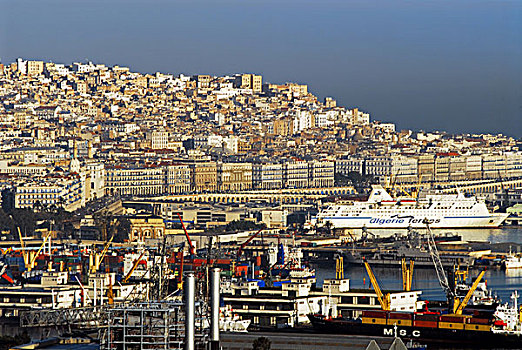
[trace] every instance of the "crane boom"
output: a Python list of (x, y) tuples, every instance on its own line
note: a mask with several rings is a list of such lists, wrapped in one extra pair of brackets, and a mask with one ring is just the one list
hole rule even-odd
[(191, 255), (195, 255), (195, 252), (194, 247), (185, 226), (180, 213), (177, 213), (178, 217), (180, 221), (186, 237), (189, 245), (189, 251)]
[(125, 283), (126, 283), (133, 273), (139, 264), (139, 261), (140, 263), (142, 257), (143, 257), (145, 252), (142, 252), (140, 256), (139, 256), (137, 260), (135, 260), (132, 267), (125, 277), (123, 278), (122, 282)]
[(455, 294), (452, 288), (450, 288), (449, 282), (441, 261), (439, 253), (435, 243), (434, 236), (429, 226), (429, 222), (426, 218), (424, 221), (428, 232), (428, 246), (429, 252), (432, 258), (440, 285), (445, 292), (448, 300), (450, 302), (455, 298)]
[(26, 246), (22, 236), (21, 231), (19, 226), (17, 226), (17, 231), (18, 231), (21, 248), (22, 255), (24, 260), (25, 267), (28, 268), (29, 262), (29, 258), (28, 254), (26, 250)]
[[(471, 297), (478, 286), (485, 273), (485, 270), (483, 270), (476, 279), (464, 298), (460, 304), (455, 310), (455, 314), (461, 315), (464, 309), (468, 303)], [(457, 304), (456, 302), (455, 305)]]
[(94, 263), (93, 269), (91, 272), (95, 273), (98, 271), (99, 267), (105, 256), (113, 240), (114, 236), (112, 236), (109, 241), (105, 244), (104, 249), (103, 249), (98, 261)]
[(237, 255), (237, 259), (239, 259), (244, 248), (260, 233), (265, 229), (263, 228), (262, 228), (248, 238), (245, 242), (241, 244), (240, 248), (238, 250)]
[(39, 248), (35, 255), (34, 255), (32, 259), (30, 259), (29, 264), (32, 270), (32, 268), (33, 268), (37, 258), (40, 254), (43, 248), (44, 248), (48, 238), (49, 240), (51, 236), (51, 233), (49, 233), (43, 240), (42, 244)]
[(388, 311), (390, 310), (390, 303), (389, 294), (383, 295), (377, 280), (369, 264), (365, 258), (363, 261), (368, 274), (372, 285), (377, 295), (378, 300), (383, 310)]

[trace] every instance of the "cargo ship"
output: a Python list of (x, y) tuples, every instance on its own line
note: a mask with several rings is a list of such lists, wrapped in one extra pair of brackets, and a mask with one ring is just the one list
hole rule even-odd
[(515, 298), (515, 306), (500, 305), (494, 313), (470, 315), (442, 314), (438, 312), (425, 311), (421, 312), (400, 312), (376, 310), (368, 310), (362, 311), (361, 317), (356, 319), (344, 318), (329, 318), (323, 315), (313, 314), (308, 315), (310, 321), (316, 331), (323, 333), (388, 337), (398, 337), (437, 347), (438, 346), (464, 348), (493, 348), (522, 348), (522, 329), (520, 321), (521, 314), (517, 307)]
[(466, 196), (460, 192), (456, 194), (430, 193), (414, 198), (392, 198), (381, 185), (372, 185), (372, 190), (367, 201), (362, 202), (352, 201), (334, 204), (320, 211), (317, 216), (312, 218), (309, 227), (329, 225), (332, 229), (354, 228), (405, 229), (409, 227), (414, 228), (424, 227), (424, 220), (430, 220), (432, 228), (497, 228), (506, 220), (508, 213), (490, 213), (484, 201), (472, 196)]

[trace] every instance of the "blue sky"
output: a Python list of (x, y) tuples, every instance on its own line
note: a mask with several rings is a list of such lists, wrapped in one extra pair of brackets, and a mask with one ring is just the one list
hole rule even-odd
[(88, 59), (99, 63), (128, 65), (135, 71), (153, 72), (226, 74), (240, 72), (255, 72), (263, 75), (266, 81), (277, 82), (294, 81), (308, 84), (311, 91), (321, 97), (331, 96), (347, 107), (357, 106), (371, 113), (374, 119), (397, 122), (399, 128), (404, 128), (458, 132), (501, 132), (522, 138), (522, 1), (371, 1), (328, 0), (318, 1), (255, 1), (218, 0), (166, 1), (108, 0), (102, 1), (28, 0), (0, 1), (0, 57), (5, 64), (19, 57), (67, 63)]

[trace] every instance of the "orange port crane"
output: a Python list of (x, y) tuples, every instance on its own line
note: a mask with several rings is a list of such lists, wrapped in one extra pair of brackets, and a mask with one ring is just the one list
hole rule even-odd
[(248, 238), (244, 243), (242, 243), (238, 250), (236, 259), (239, 260), (240, 257), (244, 248), (260, 233), (265, 229), (263, 228), (262, 228)]
[(189, 251), (192, 256), (196, 255), (195, 254), (195, 250), (189, 235), (184, 224), (181, 216), (180, 213), (177, 213), (179, 219), (183, 229), (189, 245)]

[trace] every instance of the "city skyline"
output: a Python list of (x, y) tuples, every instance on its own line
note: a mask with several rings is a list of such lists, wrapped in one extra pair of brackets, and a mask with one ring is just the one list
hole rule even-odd
[[(267, 81), (278, 83), (292, 81), (308, 84), (311, 91), (321, 98), (331, 96), (347, 108), (357, 106), (370, 113), (375, 119), (397, 123), (399, 129), (438, 130), (454, 133), (498, 133), (520, 137), (522, 88), (520, 84), (522, 53), (519, 28), (521, 9), (520, 3), (483, 1), (478, 3), (460, 1), (456, 3), (395, 4), (330, 1), (324, 4), (285, 2), (272, 9), (259, 3), (239, 4), (233, 1), (222, 2), (220, 6), (202, 1), (194, 3), (179, 2), (175, 3), (157, 2), (151, 7), (137, 0), (123, 7), (120, 1), (80, 3), (72, 6), (59, 1), (46, 2), (45, 6), (30, 1), (4, 5), (0, 41), (0, 56), (5, 64), (19, 57), (67, 62), (90, 60), (110, 65), (119, 64), (130, 66), (134, 71), (218, 75), (247, 72), (263, 75)], [(16, 20), (22, 14), (33, 25), (27, 26)], [(120, 5), (121, 16), (110, 15)], [(33, 28), (39, 28), (37, 36)]]

